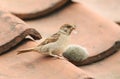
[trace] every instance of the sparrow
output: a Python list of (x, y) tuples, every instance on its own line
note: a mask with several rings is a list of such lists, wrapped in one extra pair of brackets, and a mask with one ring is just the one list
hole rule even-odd
[(42, 42), (40, 44), (33, 48), (28, 49), (24, 49), (17, 52), (19, 53), (16, 54), (20, 54), (28, 52), (33, 51), (46, 55), (58, 58), (61, 58), (63, 53), (68, 45), (69, 43), (69, 38), (71, 37), (69, 37), (71, 33), (76, 27), (75, 25), (65, 24), (61, 26), (58, 32), (47, 38)]

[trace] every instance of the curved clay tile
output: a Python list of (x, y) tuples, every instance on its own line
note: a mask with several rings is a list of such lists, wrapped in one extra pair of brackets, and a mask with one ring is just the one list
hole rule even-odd
[(29, 35), (35, 39), (36, 39), (36, 40), (41, 38), (41, 34), (40, 36), (39, 32), (37, 32), (34, 28), (30, 28), (27, 24), (18, 18), (14, 16), (9, 13), (5, 12), (1, 10), (0, 11), (0, 54), (2, 54), (2, 53), (7, 51), (8, 50), (13, 47), (21, 41), (27, 36)]
[(46, 56), (39, 54), (41, 53), (33, 52), (29, 52), (25, 54), (17, 55), (19, 49), (20, 50), (26, 48), (30, 48), (36, 46), (37, 44), (33, 41), (27, 40), (27, 39), (23, 41), (24, 42), (18, 45), (20, 46), (18, 46), (12, 50), (5, 54), (0, 56), (0, 78), (3, 79), (93, 79), (92, 77), (82, 70), (78, 68), (69, 62), (65, 60), (58, 59), (51, 57), (44, 57)]
[[(120, 27), (118, 25), (111, 21), (106, 19), (103, 17), (95, 13), (90, 10), (85, 6), (81, 4), (75, 3), (73, 3), (69, 5), (55, 14), (51, 15), (51, 16), (40, 19), (33, 21), (27, 21), (27, 23), (39, 30), (42, 33), (43, 37), (46, 37), (56, 32), (61, 25), (66, 23), (73, 24), (77, 26), (78, 33), (76, 34), (72, 34), (71, 39), (71, 44), (75, 44), (80, 45), (86, 48), (87, 48), (88, 52), (90, 53), (89, 60), (88, 59), (81, 63), (82, 62), (77, 62), (77, 64), (71, 61), (73, 63), (77, 65), (82, 65), (94, 63), (98, 61), (106, 58), (111, 55), (115, 53), (116, 49), (114, 43), (120, 39)], [(111, 48), (112, 47), (113, 47), (112, 51), (108, 52), (105, 52)], [(47, 31), (46, 33), (46, 29)], [(102, 53), (102, 57), (101, 55)], [(119, 49), (119, 46), (118, 47)]]
[(78, 2), (79, 2), (86, 5), (88, 7), (90, 7), (88, 8), (99, 14), (109, 19), (118, 23), (120, 23), (120, 15), (119, 17), (120, 11), (120, 5), (119, 7), (120, 0), (72, 0)]
[(69, 0), (51, 0), (53, 1), (49, 0), (11, 0), (13, 1), (6, 0), (2, 1), (4, 0), (0, 0), (0, 7), (4, 8), (5, 9), (19, 17), (23, 19), (30, 19), (42, 16), (44, 16), (56, 10), (57, 10), (68, 3), (69, 2), (71, 1)]

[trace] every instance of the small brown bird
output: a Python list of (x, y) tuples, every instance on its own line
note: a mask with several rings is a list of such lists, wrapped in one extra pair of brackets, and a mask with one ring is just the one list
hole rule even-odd
[(76, 27), (75, 25), (63, 24), (65, 25), (61, 26), (59, 31), (51, 36), (52, 37), (49, 37), (46, 39), (41, 43), (37, 46), (33, 48), (29, 49), (20, 50), (17, 54), (25, 53), (26, 52), (35, 51), (43, 54), (48, 55), (55, 57), (60, 58), (62, 57), (62, 53), (66, 50), (65, 49), (68, 45), (69, 37), (71, 33)]

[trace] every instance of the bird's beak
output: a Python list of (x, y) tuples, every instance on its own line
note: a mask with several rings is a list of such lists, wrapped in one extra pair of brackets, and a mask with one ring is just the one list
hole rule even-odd
[(75, 30), (76, 28), (76, 26), (74, 24), (72, 29)]
[(79, 32), (76, 30), (76, 26), (74, 25), (73, 25), (73, 31), (74, 29), (73, 33), (76, 34)]

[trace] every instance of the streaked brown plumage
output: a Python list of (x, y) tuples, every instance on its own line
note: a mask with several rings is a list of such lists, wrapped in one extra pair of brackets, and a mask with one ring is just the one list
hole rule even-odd
[(60, 58), (61, 56), (68, 44), (69, 38), (69, 36), (71, 33), (75, 28), (75, 26), (74, 25), (64, 24), (65, 25), (61, 26), (59, 31), (51, 36), (52, 37), (49, 37), (42, 42), (36, 47), (30, 49), (20, 50), (17, 54), (25, 53), (26, 52), (35, 51), (46, 55), (50, 55), (51, 56)]

